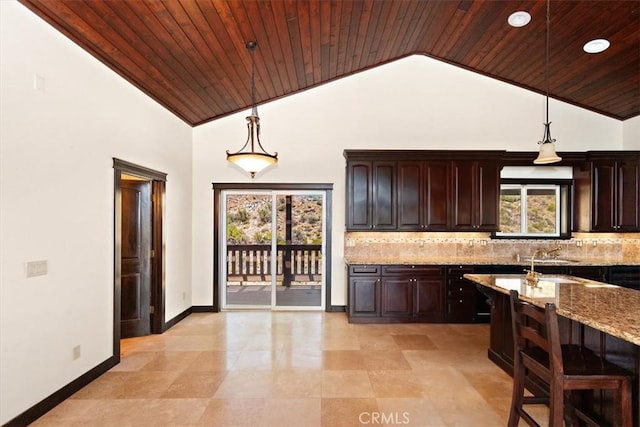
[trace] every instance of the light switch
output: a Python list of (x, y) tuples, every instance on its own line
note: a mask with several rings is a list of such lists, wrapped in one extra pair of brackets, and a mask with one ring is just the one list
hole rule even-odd
[(29, 278), (39, 276), (47, 275), (48, 271), (48, 260), (40, 260), (38, 261), (32, 261), (26, 263), (26, 277)]

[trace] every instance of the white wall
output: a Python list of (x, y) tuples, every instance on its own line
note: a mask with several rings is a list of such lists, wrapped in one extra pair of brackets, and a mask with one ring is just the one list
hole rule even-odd
[(640, 116), (630, 119), (623, 122), (623, 145), (622, 149), (627, 150), (640, 150)]
[[(113, 355), (113, 179), (112, 156), (168, 173), (166, 216), (166, 318), (170, 319), (191, 306), (191, 128), (93, 58), (23, 6), (13, 1), (0, 1), (0, 51), (2, 64), (0, 79), (0, 236), (0, 425), (5, 423)], [(48, 260), (49, 275), (26, 279), (24, 270), (26, 261)], [(34, 90), (34, 73), (43, 78), (44, 90)], [(72, 347), (81, 345), (81, 358), (72, 362)]]
[[(260, 106), (263, 144), (267, 150), (280, 152), (278, 165), (256, 177), (255, 182), (317, 182), (334, 184), (332, 298), (331, 304), (340, 305), (346, 302), (343, 259), (345, 161), (343, 155), (343, 149), (506, 149), (514, 151), (536, 151), (544, 130), (544, 97), (528, 91), (421, 56), (412, 56), (308, 91)], [(193, 305), (210, 305), (212, 300), (213, 250), (213, 201), (212, 182), (251, 182), (250, 178), (226, 161), (225, 150), (237, 151), (246, 139), (245, 112), (211, 122), (194, 129), (193, 148)], [(580, 151), (600, 149), (622, 150), (622, 122), (569, 105), (551, 100), (550, 109), (551, 130), (559, 151)]]

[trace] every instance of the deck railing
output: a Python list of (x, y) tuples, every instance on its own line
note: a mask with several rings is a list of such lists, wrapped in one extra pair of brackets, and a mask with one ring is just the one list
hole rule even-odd
[[(322, 245), (277, 245), (276, 272), (277, 280), (282, 282), (286, 286), (290, 286), (292, 282), (321, 282), (323, 269)], [(227, 257), (226, 261), (227, 271), (227, 280), (231, 282), (266, 282), (271, 280), (271, 245), (265, 244), (256, 244), (254, 245), (227, 245)]]

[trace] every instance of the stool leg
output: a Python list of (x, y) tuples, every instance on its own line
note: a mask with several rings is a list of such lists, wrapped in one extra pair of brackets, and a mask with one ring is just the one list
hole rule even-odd
[(631, 393), (631, 385), (629, 380), (621, 381), (620, 387), (616, 391), (614, 397), (617, 405), (619, 405), (617, 413), (614, 416), (614, 421), (615, 425), (620, 425), (624, 427), (631, 427), (633, 414), (632, 412)]
[(513, 388), (512, 395), (512, 399), (508, 423), (508, 427), (517, 427), (519, 423), (520, 417), (519, 411), (522, 407), (524, 394), (524, 367), (519, 364), (519, 360), (514, 360)]
[(550, 412), (549, 417), (549, 427), (563, 427), (564, 423), (564, 393), (562, 385), (559, 381), (554, 381), (550, 386), (550, 391), (549, 408)]

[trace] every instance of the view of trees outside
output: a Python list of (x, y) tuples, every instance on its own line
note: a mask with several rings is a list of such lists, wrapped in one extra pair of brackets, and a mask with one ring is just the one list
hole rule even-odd
[[(526, 196), (527, 209), (526, 212), (526, 222), (527, 228), (526, 233), (531, 234), (553, 234), (556, 230), (556, 202), (555, 189), (527, 189)], [(500, 224), (501, 232), (506, 233), (521, 233), (521, 227), (522, 221), (521, 214), (522, 200), (520, 188), (506, 188), (501, 190), (500, 205)]]
[[(227, 198), (227, 241), (228, 245), (253, 244), (271, 244), (272, 233), (271, 229), (272, 199), (271, 195), (241, 195), (229, 194)], [(322, 244), (322, 195), (292, 195), (292, 244)], [(286, 208), (286, 196), (276, 196), (277, 204), (277, 244), (285, 244)]]

